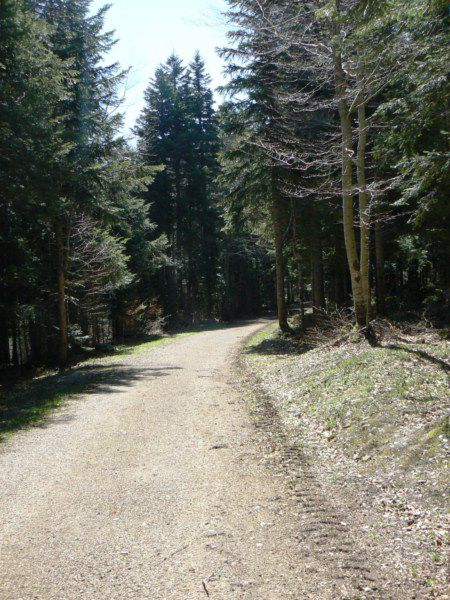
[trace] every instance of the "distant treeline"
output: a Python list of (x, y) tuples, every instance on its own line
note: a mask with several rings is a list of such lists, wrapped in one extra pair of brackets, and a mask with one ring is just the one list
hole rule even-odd
[(123, 139), (120, 108), (127, 72), (106, 60), (115, 37), (103, 31), (106, 8), (92, 16), (89, 0), (4, 0), (0, 6), (0, 369), (8, 370), (27, 365), (68, 364), (71, 353), (149, 332), (157, 325), (187, 323), (208, 318), (232, 319), (277, 306), (281, 328), (288, 330), (288, 304), (313, 305), (316, 311), (352, 306), (357, 324), (365, 324), (377, 314), (413, 314), (443, 321), (448, 317), (449, 292), (448, 113), (446, 28), (448, 24), (448, 3), (436, 0), (229, 1), (230, 48), (222, 49), (229, 76), (225, 102), (216, 110), (208, 76), (199, 53), (186, 67), (175, 54), (156, 70), (145, 94), (145, 106), (135, 128), (136, 148)]

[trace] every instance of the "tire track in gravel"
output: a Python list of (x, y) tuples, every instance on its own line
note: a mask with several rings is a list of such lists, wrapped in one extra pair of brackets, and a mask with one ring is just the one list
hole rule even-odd
[(257, 428), (263, 429), (265, 436), (276, 437), (276, 446), (268, 463), (274, 469), (283, 469), (286, 489), (295, 498), (299, 511), (297, 518), (295, 538), (297, 542), (296, 555), (302, 560), (302, 567), (309, 575), (309, 580), (304, 590), (304, 598), (349, 599), (381, 599), (385, 600), (405, 597), (389, 593), (373, 567), (373, 561), (355, 539), (355, 533), (348, 524), (347, 519), (333, 504), (332, 499), (326, 497), (320, 483), (308, 467), (308, 461), (297, 446), (289, 447), (287, 441), (277, 428), (276, 419), (271, 408), (267, 407), (256, 414)]
[[(203, 331), (140, 355), (112, 358), (109, 364), (102, 363), (101, 383), (90, 385), (87, 393), (65, 406), (42, 426), (21, 432), (0, 447), (0, 600), (205, 600), (208, 596), (214, 600), (317, 600), (406, 598), (386, 591), (371, 570), (369, 557), (331, 498), (326, 497), (306, 458), (282, 438), (269, 405), (258, 406), (252, 416), (247, 396), (236, 384), (243, 367), (234, 361), (244, 339), (264, 325), (261, 321)], [(78, 378), (76, 369), (68, 376)]]
[(235, 356), (235, 368), (243, 374), (238, 386), (253, 406), (252, 415), (262, 453), (269, 451), (266, 464), (282, 473), (285, 487), (295, 500), (298, 506), (296, 542), (296, 556), (302, 560), (302, 569), (309, 574), (309, 578), (305, 578), (302, 599), (381, 600), (402, 600), (428, 597), (416, 591), (390, 571), (386, 572), (383, 567), (380, 555), (376, 556), (369, 549), (371, 541), (356, 519), (339, 503), (331, 496), (320, 480), (320, 475), (313, 466), (314, 454), (307, 453), (298, 445), (292, 445), (282, 427), (271, 399), (255, 375), (246, 364), (244, 356)]

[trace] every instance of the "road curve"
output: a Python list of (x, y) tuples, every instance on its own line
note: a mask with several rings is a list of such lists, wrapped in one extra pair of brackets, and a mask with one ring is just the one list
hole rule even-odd
[[(91, 377), (88, 391), (49, 419), (44, 426), (19, 433), (0, 447), (0, 596), (1, 600), (155, 599), (253, 598), (260, 600), (309, 597), (300, 579), (301, 566), (296, 554), (295, 502), (283, 497), (279, 476), (265, 465), (253, 438), (255, 432), (245, 404), (232, 384), (231, 357), (244, 338), (260, 327), (262, 323), (248, 323), (211, 330), (182, 338), (144, 354), (115, 358), (105, 367), (100, 378)], [(72, 377), (83, 377), (83, 367)]]

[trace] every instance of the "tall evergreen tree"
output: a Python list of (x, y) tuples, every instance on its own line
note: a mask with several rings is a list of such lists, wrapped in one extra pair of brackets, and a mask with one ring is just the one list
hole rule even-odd
[(123, 77), (123, 73), (116, 64), (104, 66), (103, 59), (114, 43), (112, 33), (103, 33), (103, 24), (106, 7), (92, 17), (89, 13), (90, 0), (38, 0), (36, 7), (38, 14), (52, 26), (52, 48), (60, 58), (69, 62), (74, 73), (69, 83), (67, 99), (58, 106), (57, 113), (64, 125), (63, 138), (70, 147), (63, 171), (57, 176), (51, 200), (48, 204), (49, 216), (53, 224), (57, 280), (59, 323), (59, 360), (61, 364), (67, 363), (68, 345), (68, 322), (66, 284), (67, 270), (70, 257), (70, 234), (75, 214), (85, 211), (101, 215), (103, 200), (103, 192), (101, 184), (101, 171), (115, 144), (114, 136), (120, 123), (120, 115), (115, 115), (113, 109), (117, 107), (118, 87)]
[(13, 338), (13, 362), (17, 365), (20, 359), (19, 334), (21, 323), (25, 316), (31, 321), (40, 317), (26, 308), (38, 298), (42, 298), (42, 279), (46, 266), (40, 251), (45, 243), (45, 236), (41, 229), (46, 217), (46, 207), (56, 176), (66, 159), (69, 148), (63, 139), (61, 122), (56, 113), (56, 108), (66, 97), (65, 83), (68, 77), (67, 65), (52, 52), (49, 29), (44, 22), (37, 20), (22, 0), (5, 0), (0, 7), (1, 36), (0, 43), (0, 261), (1, 359), (2, 364), (9, 363), (9, 335)]
[[(89, 14), (89, 2), (80, 0), (33, 1), (9, 0), (1, 6), (0, 77), (0, 179), (2, 183), (0, 214), (1, 271), (0, 276), (1, 365), (53, 361), (57, 353), (60, 365), (67, 364), (70, 336), (81, 326), (84, 335), (99, 341), (100, 321), (110, 322), (112, 304), (117, 311), (117, 290), (127, 286), (139, 298), (142, 274), (152, 270), (164, 259), (164, 240), (154, 240), (153, 227), (148, 217), (148, 208), (139, 197), (153, 178), (153, 170), (145, 167), (120, 136), (119, 89), (124, 74), (118, 66), (105, 64), (106, 54), (114, 42), (111, 33), (102, 33), (105, 9), (93, 16)], [(138, 244), (141, 255), (130, 262), (128, 254), (137, 251)]]
[(145, 106), (136, 128), (141, 156), (150, 165), (162, 164), (165, 168), (157, 177), (148, 194), (152, 217), (157, 224), (159, 234), (165, 234), (169, 240), (171, 263), (165, 270), (164, 279), (159, 281), (159, 287), (166, 309), (174, 319), (181, 317), (192, 319), (212, 312), (218, 260), (217, 239), (218, 216), (214, 204), (212, 183), (216, 168), (217, 134), (210, 81), (201, 58), (198, 53), (189, 67), (185, 68), (178, 56), (172, 55), (165, 64), (158, 68), (145, 94)]

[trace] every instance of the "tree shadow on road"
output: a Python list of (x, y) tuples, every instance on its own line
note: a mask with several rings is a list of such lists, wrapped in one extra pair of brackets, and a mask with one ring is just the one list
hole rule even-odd
[(195, 324), (184, 325), (177, 328), (173, 328), (171, 331), (172, 334), (181, 333), (197, 333), (220, 330), (226, 330), (235, 328), (246, 327), (253, 324), (261, 323), (263, 325), (265, 322), (270, 323), (270, 318), (264, 315), (260, 317), (240, 319), (233, 321), (206, 321)]
[[(0, 442), (9, 434), (20, 429), (31, 426), (43, 426), (60, 421), (70, 420), (70, 415), (59, 415), (48, 418), (50, 413), (61, 404), (87, 394), (105, 394), (118, 392), (143, 379), (147, 381), (166, 376), (172, 371), (181, 368), (173, 366), (138, 367), (121, 360), (121, 355), (127, 355), (144, 343), (162, 341), (152, 336), (136, 340), (106, 359), (107, 363), (93, 362), (99, 359), (78, 365), (64, 372), (49, 374), (45, 376), (19, 380), (9, 385), (0, 386)], [(226, 329), (247, 326), (253, 323), (264, 322), (257, 319), (229, 323), (211, 322), (180, 328), (180, 333), (193, 333)], [(171, 336), (175, 337), (178, 331), (172, 331)]]
[[(73, 400), (82, 395), (91, 394), (105, 394), (119, 392), (141, 380), (151, 381), (156, 378), (168, 376), (170, 372), (180, 368), (171, 366), (152, 367), (136, 367), (116, 362), (105, 364), (87, 364), (79, 366), (61, 374), (52, 374), (37, 379), (25, 381), (10, 387), (0, 388), (0, 441), (7, 435), (19, 429), (33, 425), (45, 426), (49, 412), (69, 400)], [(52, 419), (52, 422), (70, 419), (65, 415), (62, 419)]]

